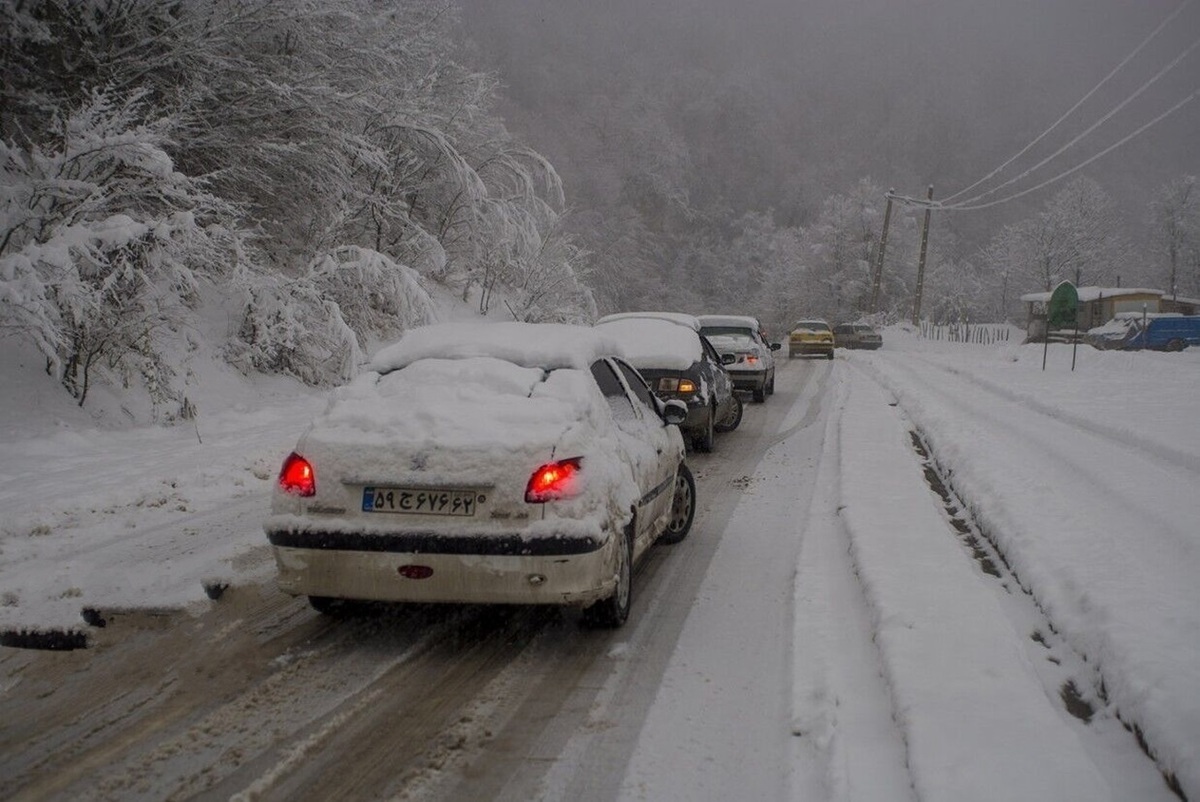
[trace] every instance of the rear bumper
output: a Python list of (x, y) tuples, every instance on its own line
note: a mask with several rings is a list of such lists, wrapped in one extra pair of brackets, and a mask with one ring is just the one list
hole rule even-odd
[(748, 390), (752, 391), (765, 389), (767, 379), (767, 370), (761, 371), (730, 371), (729, 373), (734, 389), (743, 391)]
[(816, 354), (827, 355), (833, 353), (834, 347), (833, 343), (789, 343), (789, 357), (798, 354), (803, 355)]
[[(473, 603), (586, 605), (611, 595), (615, 586), (617, 537), (600, 542), (590, 537), (522, 538), (518, 537), (403, 535), (383, 537), (336, 533), (299, 533), (269, 532), (278, 571), (277, 584), (287, 594), (381, 601)], [(422, 566), (432, 570), (427, 578), (411, 579), (399, 573), (403, 566)]]

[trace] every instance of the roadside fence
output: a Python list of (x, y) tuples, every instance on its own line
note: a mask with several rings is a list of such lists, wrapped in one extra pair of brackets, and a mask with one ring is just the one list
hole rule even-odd
[(920, 336), (926, 339), (960, 343), (971, 343), (988, 345), (1009, 341), (1013, 327), (1007, 324), (973, 323), (969, 321), (954, 321), (946, 323), (937, 323), (924, 319), (920, 324)]

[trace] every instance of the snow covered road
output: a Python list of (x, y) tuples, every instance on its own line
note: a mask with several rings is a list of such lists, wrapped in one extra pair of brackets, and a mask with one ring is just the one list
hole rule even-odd
[[(1055, 352), (1043, 373), (1040, 347), (933, 344), (896, 329), (878, 353), (839, 353), (837, 360), (781, 360), (776, 397), (748, 406), (742, 427), (719, 438), (716, 453), (690, 457), (699, 484), (696, 528), (682, 544), (654, 549), (636, 573), (633, 618), (618, 632), (587, 631), (556, 611), (425, 607), (362, 622), (329, 621), (272, 588), (259, 524), (266, 504), (254, 501), (316, 399), (247, 407), (209, 420), (203, 443), (187, 430), (67, 431), (51, 438), (16, 438), (0, 486), (2, 623), (8, 626), (82, 626), (94, 647), (69, 653), (0, 648), (0, 767), (20, 798), (350, 798), (942, 800), (1172, 799), (1199, 796), (1200, 598), (1196, 591), (1200, 435), (1195, 425), (1200, 354), (1136, 355), (1081, 351), (1077, 372), (1069, 372), (1069, 352)], [(84, 606), (119, 611), (105, 630), (80, 624)], [(233, 585), (219, 601), (208, 601), (200, 585), (214, 576)], [(72, 503), (57, 503), (54, 489), (73, 487)]]

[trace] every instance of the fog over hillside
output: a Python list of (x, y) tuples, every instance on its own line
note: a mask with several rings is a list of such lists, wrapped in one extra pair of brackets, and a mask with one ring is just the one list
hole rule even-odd
[[(509, 124), (555, 162), (575, 203), (601, 202), (618, 188), (608, 179), (614, 158), (680, 169), (692, 205), (726, 207), (731, 214), (773, 208), (779, 224), (808, 224), (828, 195), (846, 191), (863, 176), (905, 194), (922, 195), (929, 183), (940, 198), (978, 180), (1041, 133), (1133, 51), (1179, 3), (1169, 0), (1129, 3), (1122, 0), (904, 0), (751, 0), (741, 3), (695, 0), (572, 2), (556, 0), (463, 0), (463, 25), (475, 48), (508, 86), (503, 113)], [(1135, 233), (1143, 225), (1147, 203), (1162, 183), (1200, 168), (1200, 103), (1193, 103), (1083, 171), (1112, 193)], [(1200, 8), (1188, 7), (1063, 125), (999, 177), (1006, 180), (1040, 160), (1112, 109), (1193, 43), (1200, 30)], [(1105, 148), (1198, 89), (1200, 54), (1192, 53), (1112, 119), (1030, 178), (988, 198), (998, 198), (1053, 176)], [(980, 244), (1005, 224), (1037, 210), (1062, 183), (984, 212), (961, 215), (949, 223), (971, 243)]]

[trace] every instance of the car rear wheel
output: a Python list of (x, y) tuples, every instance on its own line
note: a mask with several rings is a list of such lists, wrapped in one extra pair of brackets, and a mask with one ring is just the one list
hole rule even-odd
[(1184, 350), (1186, 343), (1183, 339), (1175, 338), (1167, 342), (1165, 348), (1167, 351), (1176, 352)]
[(737, 394), (733, 394), (731, 407), (724, 417), (716, 423), (714, 428), (719, 432), (727, 432), (732, 431), (737, 428), (741, 421), (743, 414), (743, 405), (741, 399)]
[(752, 394), (753, 400), (757, 403), (765, 403), (766, 393), (767, 395), (765, 382), (763, 388), (753, 389)]
[(773, 395), (775, 392), (775, 375), (773, 370), (768, 380), (766, 388), (766, 395)]
[(667, 525), (660, 539), (661, 543), (674, 544), (683, 540), (689, 532), (694, 518), (695, 510), (695, 485), (693, 476), (685, 463), (680, 463), (677, 474), (674, 495)]
[(617, 582), (612, 595), (585, 608), (583, 616), (584, 623), (590, 626), (604, 628), (617, 628), (624, 624), (628, 617), (631, 605), (632, 591), (632, 573), (634, 521), (631, 521), (624, 532), (621, 545), (618, 551), (618, 563), (616, 573)]
[(715, 410), (710, 408), (707, 415), (704, 428), (693, 436), (692, 441), (694, 450), (703, 453), (708, 453), (712, 451), (714, 447), (714, 426)]
[(832, 360), (834, 359), (834, 353), (832, 349), (827, 353), (827, 359)]

